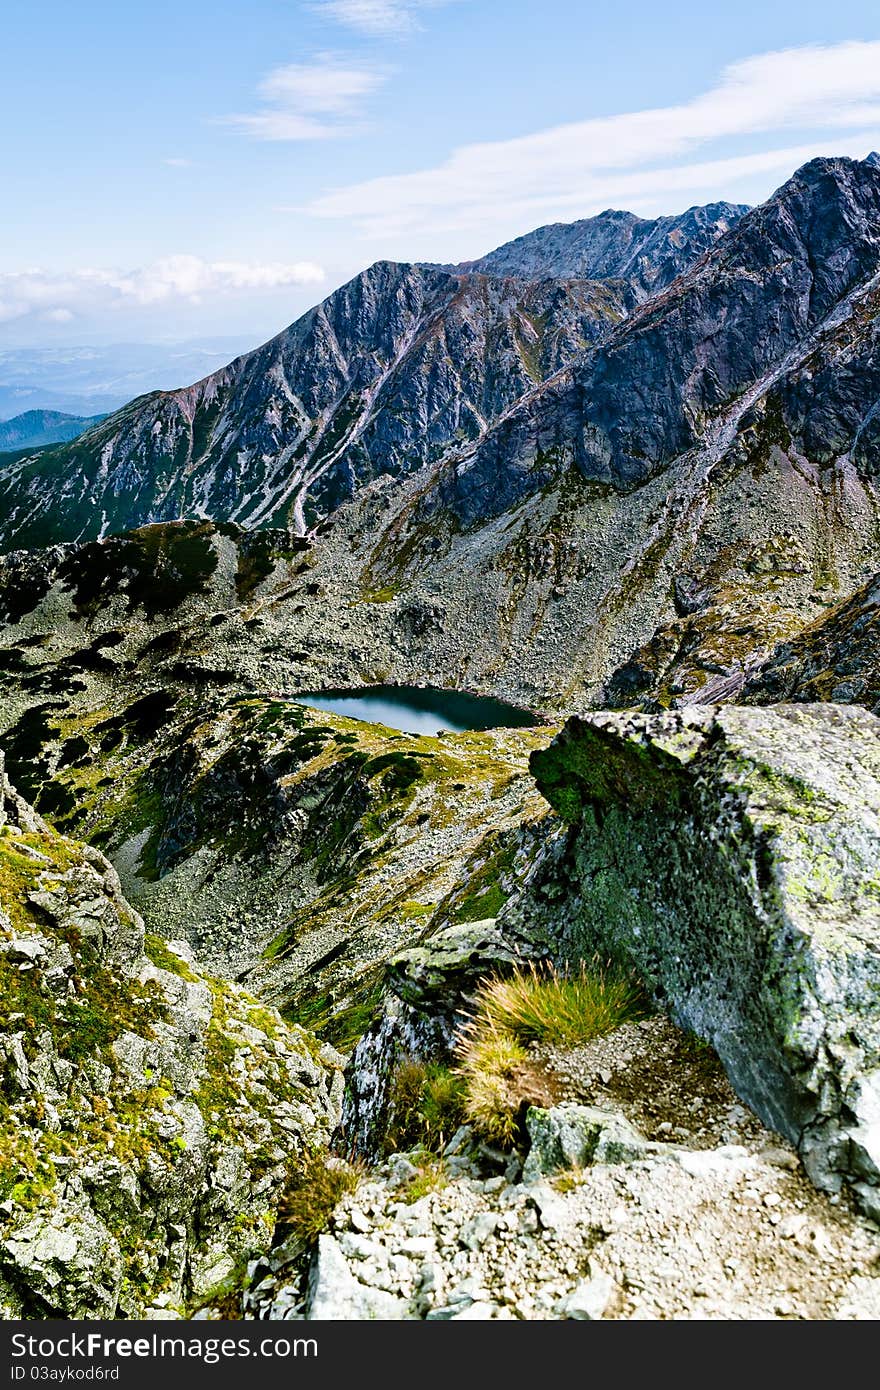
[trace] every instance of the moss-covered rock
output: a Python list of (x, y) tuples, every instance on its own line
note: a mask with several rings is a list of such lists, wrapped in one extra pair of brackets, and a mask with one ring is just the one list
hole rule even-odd
[(0, 763), (0, 1308), (6, 1317), (138, 1317), (168, 1309), (180, 1315), (236, 1281), (247, 1259), (270, 1245), (279, 1197), (303, 1152), (328, 1141), (341, 1101), (341, 1058), (237, 988), (200, 973), (184, 945), (144, 937), (143, 922), (123, 899), (115, 871), (99, 852), (55, 833), (8, 784)]
[(695, 707), (669, 715), (603, 714), (571, 719), (549, 749), (533, 754), (532, 766), (542, 792), (571, 827), (566, 855), (547, 864), (545, 891), (564, 895), (545, 905), (569, 957), (602, 952), (633, 964), (676, 1018), (715, 1046), (737, 1090), (767, 1122), (797, 1144), (812, 1179), (828, 1190), (850, 1184), (867, 1209), (880, 1214), (880, 741), (880, 720), (855, 707), (800, 705), (761, 709)]

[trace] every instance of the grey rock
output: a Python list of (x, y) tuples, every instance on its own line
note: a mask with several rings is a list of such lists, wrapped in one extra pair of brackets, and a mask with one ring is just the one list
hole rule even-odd
[(526, 1126), (530, 1141), (530, 1148), (523, 1167), (523, 1181), (529, 1183), (565, 1168), (580, 1168), (592, 1163), (626, 1163), (637, 1159), (656, 1149), (620, 1113), (568, 1102), (547, 1109), (532, 1107), (527, 1111)]
[(519, 958), (517, 951), (497, 928), (494, 918), (478, 921), (452, 924), (432, 933), (419, 945), (402, 952), (391, 961), (388, 974), (389, 985), (402, 1000), (411, 1005), (451, 1011), (457, 1006), (463, 993), (479, 979), (494, 970), (509, 969)]
[(607, 1275), (597, 1272), (588, 1279), (581, 1281), (559, 1306), (560, 1317), (573, 1320), (596, 1320), (601, 1319), (613, 1300), (616, 1289), (614, 1281)]
[(539, 1180), (532, 1183), (529, 1190), (530, 1209), (526, 1209), (520, 1216), (520, 1229), (529, 1236), (540, 1226), (545, 1231), (554, 1232), (563, 1230), (571, 1224), (572, 1213), (562, 1194), (555, 1190), (550, 1183), (544, 1180)]
[(318, 1246), (310, 1275), (306, 1317), (312, 1320), (402, 1320), (409, 1316), (408, 1304), (403, 1300), (383, 1290), (361, 1283), (352, 1272), (336, 1239), (329, 1234), (319, 1236)]
[(37, 1216), (16, 1224), (14, 1231), (0, 1240), (0, 1262), (15, 1269), (16, 1276), (49, 1307), (68, 1317), (111, 1317), (116, 1309), (122, 1275), (121, 1249), (110, 1232), (85, 1203), (62, 1201), (50, 1214)]
[(539, 786), (575, 830), (570, 849), (570, 881), (591, 886), (562, 910), (567, 951), (622, 953), (664, 997), (677, 1019), (715, 1046), (737, 1091), (767, 1122), (795, 1144), (813, 1181), (830, 1190), (877, 1180), (880, 963), (876, 949), (880, 904), (875, 867), (880, 853), (880, 720), (856, 707), (791, 705), (766, 708), (694, 708), (672, 716), (600, 715), (572, 720), (547, 751), (532, 756)]
[(489, 1320), (497, 1317), (500, 1310), (499, 1305), (489, 1301), (478, 1301), (470, 1304), (459, 1311), (452, 1313), (450, 1320)]
[(461, 1233), (460, 1239), (462, 1244), (468, 1249), (475, 1252), (481, 1250), (487, 1241), (498, 1229), (500, 1218), (497, 1213), (490, 1211), (485, 1211), (479, 1213), (466, 1224)]

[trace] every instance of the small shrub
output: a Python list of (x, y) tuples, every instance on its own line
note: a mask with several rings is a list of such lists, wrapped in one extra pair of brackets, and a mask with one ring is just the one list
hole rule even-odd
[(385, 1151), (389, 1153), (419, 1148), (429, 1152), (439, 1152), (465, 1120), (464, 1100), (465, 1084), (462, 1077), (443, 1064), (406, 1059), (396, 1070), (389, 1093), (389, 1119), (384, 1138)]
[(307, 1155), (279, 1204), (278, 1223), (284, 1227), (286, 1237), (296, 1237), (305, 1245), (312, 1245), (326, 1228), (338, 1203), (346, 1193), (354, 1192), (365, 1174), (365, 1168), (357, 1162), (346, 1162), (322, 1151), (316, 1150)]

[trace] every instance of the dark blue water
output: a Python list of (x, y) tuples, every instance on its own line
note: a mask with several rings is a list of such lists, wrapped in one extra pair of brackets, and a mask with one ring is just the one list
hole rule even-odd
[(316, 709), (393, 728), (410, 734), (433, 735), (443, 730), (453, 731), (484, 730), (500, 727), (534, 727), (538, 721), (529, 712), (495, 699), (438, 689), (416, 687), (379, 685), (360, 689), (336, 689), (296, 696), (296, 701)]

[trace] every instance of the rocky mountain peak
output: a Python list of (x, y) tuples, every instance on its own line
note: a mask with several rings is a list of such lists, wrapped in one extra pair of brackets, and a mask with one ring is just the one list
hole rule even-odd
[[(880, 266), (880, 171), (866, 163), (843, 158), (819, 158), (802, 167), (768, 201), (740, 218), (730, 232), (670, 287), (639, 307), (608, 339), (511, 411), (481, 442), (474, 459), (465, 459), (455, 478), (445, 480), (441, 506), (452, 504), (461, 521), (510, 507), (515, 500), (546, 485), (548, 465), (574, 464), (586, 479), (622, 489), (633, 488), (704, 441), (718, 454), (728, 445), (749, 406), (808, 359), (825, 332), (845, 321), (854, 295), (868, 292)], [(859, 385), (853, 381), (847, 421), (841, 440), (863, 445), (873, 434), (861, 435), (858, 428), (871, 414), (876, 396), (870, 372)], [(853, 316), (851, 330), (865, 322)]]
[(620, 279), (627, 280), (640, 300), (668, 284), (744, 215), (748, 207), (722, 202), (690, 208), (684, 214), (647, 220), (627, 211), (609, 209), (596, 216), (571, 223), (549, 224), (499, 247), (476, 261), (463, 263), (458, 269), (493, 275), (534, 276), (548, 274), (565, 278)]

